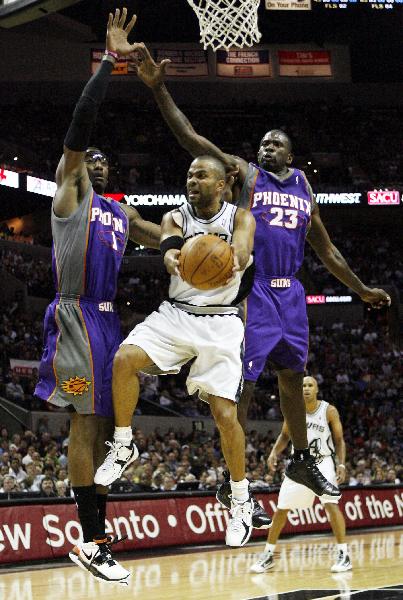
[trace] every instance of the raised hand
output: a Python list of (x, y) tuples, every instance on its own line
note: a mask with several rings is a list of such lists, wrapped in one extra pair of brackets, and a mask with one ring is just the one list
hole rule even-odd
[(137, 73), (140, 79), (150, 88), (156, 87), (162, 83), (164, 79), (167, 66), (171, 61), (169, 59), (165, 59), (158, 63), (155, 62), (146, 46), (142, 45), (136, 52), (136, 57), (134, 61), (137, 67)]
[(119, 9), (116, 9), (114, 15), (110, 12), (107, 26), (106, 49), (109, 51), (114, 52), (121, 56), (126, 56), (138, 50), (138, 48), (143, 44), (130, 44), (127, 39), (136, 22), (137, 18), (134, 14), (126, 26), (125, 25), (127, 14), (127, 9), (124, 7), (121, 14)]
[(384, 306), (390, 306), (391, 302), (391, 298), (384, 290), (376, 288), (366, 288), (365, 292), (360, 295), (361, 299), (365, 302), (369, 303), (373, 308), (381, 308)]

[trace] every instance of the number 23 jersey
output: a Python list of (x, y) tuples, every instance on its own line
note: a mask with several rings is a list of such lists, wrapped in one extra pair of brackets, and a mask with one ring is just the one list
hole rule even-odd
[(244, 208), (249, 208), (256, 220), (255, 249), (255, 265), (257, 277), (289, 277), (294, 275), (303, 263), (305, 239), (309, 229), (311, 214), (311, 195), (308, 182), (304, 173), (297, 169), (291, 169), (291, 174), (283, 180), (271, 173), (255, 165), (250, 163), (238, 205)]

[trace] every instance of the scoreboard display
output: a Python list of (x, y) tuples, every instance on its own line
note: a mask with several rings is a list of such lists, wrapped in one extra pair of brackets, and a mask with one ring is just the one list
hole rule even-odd
[(398, 7), (403, 6), (403, 0), (329, 0), (313, 0), (313, 6), (318, 5), (330, 10), (334, 9), (345, 10), (359, 8), (385, 11), (386, 10), (391, 10)]

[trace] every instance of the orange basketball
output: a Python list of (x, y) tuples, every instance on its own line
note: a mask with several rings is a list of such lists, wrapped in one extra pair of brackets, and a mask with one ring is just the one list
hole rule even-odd
[(233, 257), (233, 251), (230, 245), (225, 241), (219, 237), (211, 234), (205, 235), (198, 235), (187, 240), (181, 250), (179, 257), (179, 270), (182, 278), (188, 283), (194, 287), (201, 290), (208, 290), (217, 288), (223, 285), (230, 278), (234, 264)]

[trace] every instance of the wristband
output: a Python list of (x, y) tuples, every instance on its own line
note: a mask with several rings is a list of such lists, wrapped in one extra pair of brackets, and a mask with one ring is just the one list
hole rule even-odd
[(342, 467), (342, 468), (346, 469), (345, 465), (343, 464), (339, 464), (338, 467)]
[(104, 57), (102, 58), (106, 58), (108, 56), (113, 57), (115, 60), (116, 62), (119, 58), (119, 56), (117, 52), (111, 51), (106, 49), (104, 53)]
[(163, 257), (163, 259), (167, 251), (171, 249), (175, 249), (180, 250), (184, 244), (184, 240), (183, 237), (179, 236), (170, 236), (162, 241), (160, 244), (160, 250)]

